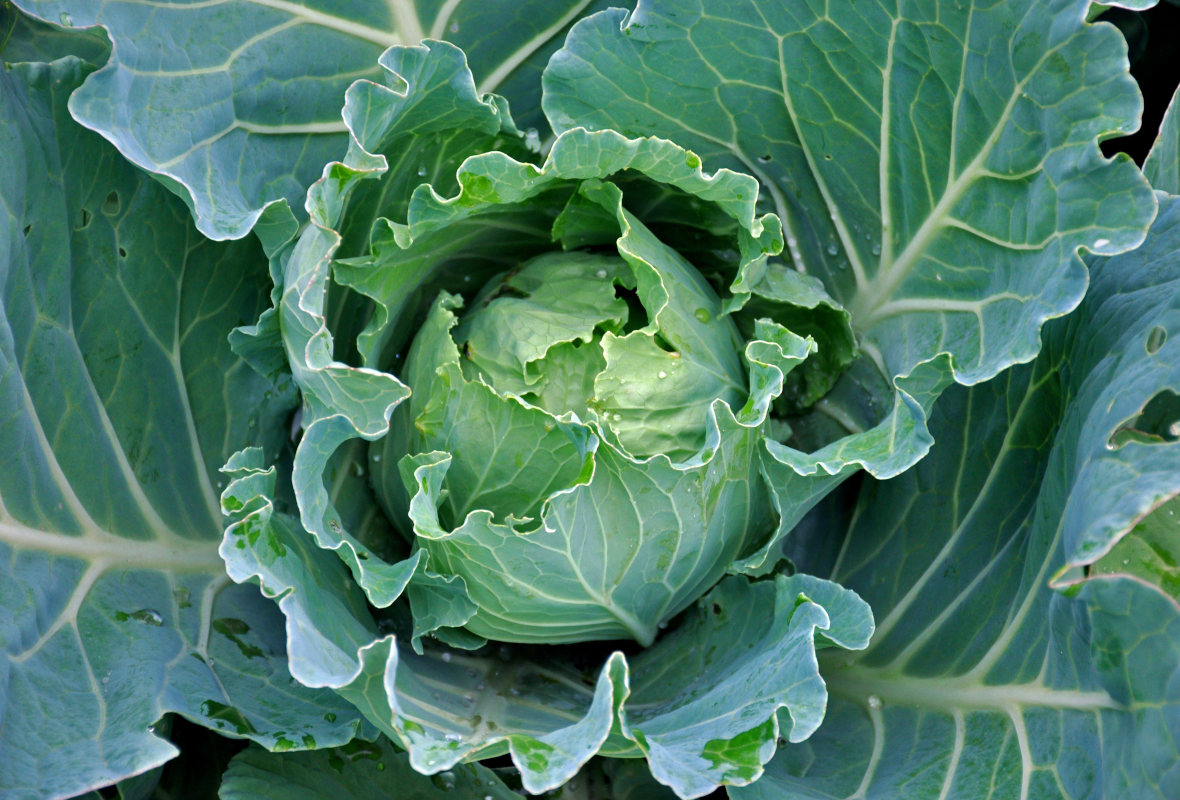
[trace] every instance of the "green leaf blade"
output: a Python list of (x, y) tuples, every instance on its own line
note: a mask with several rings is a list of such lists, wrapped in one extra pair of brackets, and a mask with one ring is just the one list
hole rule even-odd
[[(285, 435), (281, 421), (293, 401), (289, 384), (265, 382), (229, 351), (224, 332), (265, 307), (267, 282), (263, 260), (254, 243), (214, 244), (200, 240), (182, 204), (120, 159), (114, 149), (69, 118), (66, 98), (93, 68), (70, 56), (51, 63), (15, 64), (0, 74), (0, 128), (4, 136), (0, 252), (0, 444), (12, 457), (0, 473), (1, 639), (5, 653), (0, 689), (0, 783), (13, 798), (68, 797), (154, 768), (176, 755), (176, 749), (152, 728), (167, 713), (177, 713), (234, 737), (250, 738), (274, 746), (285, 733), (297, 729), (327, 744), (351, 739), (360, 719), (332, 694), (290, 683), (285, 642), (274, 634), (282, 618), (253, 588), (230, 585), (215, 547), (221, 524), (213, 466), (225, 458), (227, 442), (250, 440), (274, 450)], [(35, 53), (44, 42), (25, 41)]]

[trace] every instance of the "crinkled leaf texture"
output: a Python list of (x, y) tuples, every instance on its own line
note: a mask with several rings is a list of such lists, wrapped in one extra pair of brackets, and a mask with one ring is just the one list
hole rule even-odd
[(782, 751), (756, 786), (730, 792), (736, 798), (922, 797), (1103, 798), (1110, 800), (1162, 800), (1180, 795), (1180, 606), (1176, 584), (1163, 569), (1144, 569), (1146, 552), (1162, 567), (1176, 559), (1175, 499), (1180, 495), (1180, 449), (1175, 436), (1180, 385), (1180, 200), (1160, 194), (1161, 212), (1142, 248), (1126, 255), (1090, 260), (1092, 287), (1078, 312), (1045, 328), (1045, 349), (1036, 361), (979, 387), (947, 391), (930, 421), (937, 445), (913, 471), (886, 483), (867, 482), (860, 492), (851, 527), (829, 577), (863, 594), (880, 617), (877, 634), (864, 654), (842, 654), (821, 662), (834, 699), (824, 724), (808, 743)]
[[(552, 246), (552, 235), (571, 244), (601, 240), (605, 208), (621, 253), (642, 254), (647, 234), (618, 201), (618, 188), (600, 180), (628, 168), (717, 208), (740, 253), (741, 275), (751, 284), (762, 278), (767, 256), (783, 246), (776, 218), (755, 215), (756, 182), (725, 170), (708, 176), (695, 155), (666, 141), (573, 130), (559, 138), (541, 166), (508, 155), (529, 156), (501, 98), (478, 94), (460, 51), (443, 42), (389, 50), (381, 60), (390, 73), (384, 86), (361, 80), (350, 89), (344, 114), (355, 136), (346, 162), (330, 164), (308, 195), (311, 224), (293, 245), (275, 249), (280, 307), (237, 337), (238, 347), (257, 357), (280, 336), (286, 359), (303, 394), (302, 435), (291, 476), (299, 520), (275, 506), (277, 474), (257, 449), (241, 452), (225, 467), (232, 481), (221, 502), (236, 516), (221, 547), (235, 581), (256, 577), (287, 614), (292, 673), (308, 685), (334, 687), (408, 752), (415, 770), (436, 774), (465, 759), (510, 752), (528, 792), (560, 786), (596, 753), (645, 757), (654, 775), (684, 797), (706, 795), (720, 784), (739, 785), (757, 779), (779, 738), (800, 741), (818, 726), (827, 700), (815, 657), (816, 644), (863, 648), (873, 628), (870, 610), (854, 595), (824, 581), (798, 576), (759, 581), (732, 575), (688, 610), (675, 630), (632, 659), (618, 651), (578, 666), (556, 649), (505, 646), (472, 652), (406, 641), (421, 636), (423, 615), (451, 645), (479, 647), (454, 627), (466, 620), (461, 586), (433, 574), (424, 549), (400, 560), (352, 525), (348, 503), (338, 502), (335, 477), (378, 467), (380, 450), (367, 463), (341, 461), (341, 452), (386, 435), (391, 414), (406, 399), (407, 387), (377, 367), (406, 341), (418, 301), (477, 280)], [(330, 277), (372, 299), (375, 312), (357, 340), (358, 367), (336, 358)], [(810, 462), (818, 486), (800, 498), (780, 498), (786, 515), (800, 515), (837, 481), (846, 464), (865, 455), (848, 442), (835, 470)], [(786, 368), (774, 365), (771, 342), (760, 340), (754, 381), (763, 393), (744, 411), (761, 420)], [(428, 184), (405, 169), (432, 151), (458, 172)], [(415, 635), (388, 608), (408, 586), (418, 628)], [(921, 420), (916, 401), (903, 396), (882, 431), (901, 418)], [(884, 457), (912, 464), (921, 447), (898, 455), (899, 447)], [(768, 452), (749, 441), (742, 448), (762, 460)], [(505, 257), (504, 231), (511, 235), (513, 252)], [(692, 662), (693, 669), (669, 671), (670, 666)], [(803, 463), (809, 456), (783, 447)], [(859, 436), (885, 438), (875, 429)]]
[[(65, 107), (68, 95), (94, 67), (68, 56), (51, 63), (8, 64), (0, 74), (0, 420), (0, 649), (0, 794), (13, 800), (71, 796), (148, 770), (176, 756), (176, 749), (151, 728), (165, 713), (176, 713), (225, 733), (274, 747), (328, 745), (350, 740), (361, 719), (332, 692), (306, 689), (288, 675), (280, 617), (254, 587), (231, 584), (216, 550), (222, 526), (214, 480), (231, 443), (255, 441), (275, 451), (293, 393), (262, 379), (229, 350), (225, 334), (231, 326), (257, 314), (267, 295), (265, 260), (255, 244), (216, 245), (198, 236), (182, 203), (122, 160), (113, 147), (72, 121)], [(59, 35), (22, 21), (11, 54), (30, 59), (58, 51)]]
[[(306, 190), (328, 161), (340, 157), (347, 145), (347, 132), (340, 118), (341, 98), (348, 85), (362, 76), (378, 77), (377, 56), (392, 44), (415, 44), (427, 37), (451, 40), (466, 50), (483, 91), (499, 91), (528, 109), (539, 108), (539, 72), (574, 20), (610, 5), (604, 0), (460, 0), (456, 2), (401, 0), (392, 3), (266, 2), (238, 0), (210, 3), (106, 3), (95, 0), (20, 0), (16, 5), (48, 21), (69, 26), (103, 26), (114, 44), (111, 60), (73, 96), (70, 107), (77, 120), (110, 140), (127, 159), (158, 176), (190, 205), (200, 231), (214, 239), (242, 238), (269, 209), (268, 222), (301, 208)], [(528, 124), (543, 125), (540, 113), (533, 113)]]
[(1040, 325), (1075, 308), (1085, 292), (1087, 277), (1077, 249), (1110, 255), (1139, 245), (1156, 209), (1149, 187), (1126, 156), (1103, 159), (1096, 139), (1136, 129), (1142, 102), (1127, 69), (1125, 44), (1113, 25), (1085, 25), (1086, 0), (1027, 0), (990, 4), (893, 1), (873, 4), (710, 0), (642, 0), (632, 15), (616, 9), (580, 21), (545, 71), (544, 108), (556, 132), (580, 126), (667, 137), (690, 147), (712, 165), (737, 168), (761, 179), (782, 222), (793, 267), (822, 279), (829, 293), (850, 311), (862, 345), (891, 377), (948, 368), (956, 381), (971, 385), (1036, 356)]

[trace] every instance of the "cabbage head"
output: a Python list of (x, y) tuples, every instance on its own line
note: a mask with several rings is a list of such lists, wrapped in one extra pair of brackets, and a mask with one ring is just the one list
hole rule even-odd
[[(872, 462), (886, 475), (914, 463), (927, 445), (919, 405), (858, 353), (847, 312), (814, 280), (782, 264), (783, 228), (775, 213), (758, 213), (759, 182), (729, 168), (708, 172), (696, 154), (666, 139), (574, 128), (539, 146), (535, 133), (517, 129), (502, 98), (477, 94), (461, 51), (443, 42), (387, 51), (388, 85), (359, 81), (349, 90), (345, 111), (353, 141), (344, 162), (330, 164), (308, 194), (309, 225), (296, 237), (276, 227), (270, 243), (277, 307), (235, 337), (235, 346), (263, 370), (289, 368), (303, 395), (298, 447), (290, 468), (299, 522), (273, 512), (275, 475), (255, 449), (241, 452), (226, 468), (233, 481), (222, 501), (238, 516), (222, 547), (236, 578), (259, 574), (271, 594), (292, 590), (284, 610), (307, 635), (291, 637), (293, 673), (303, 682), (334, 687), (408, 750), (416, 769), (434, 773), (466, 758), (510, 751), (529, 792), (558, 786), (595, 753), (647, 757), (656, 777), (688, 795), (757, 776), (779, 736), (802, 739), (819, 723), (826, 695), (815, 658), (816, 646), (864, 647), (873, 627), (869, 609), (852, 591), (784, 569), (783, 532), (861, 463)], [(277, 571), (302, 526), (323, 549), (291, 564), (299, 572), (348, 567), (351, 579), (306, 581)], [(347, 606), (355, 628), (325, 609)], [(669, 678), (668, 664), (694, 667)]]
[[(441, 289), (411, 343), (400, 375), (412, 394), (394, 413), (390, 433), (372, 448), (376, 489), (391, 520), (419, 544), (432, 573), (457, 577), (475, 609), (464, 628), (484, 638), (516, 642), (558, 643), (630, 637), (648, 646), (665, 623), (718, 581), (728, 566), (767, 539), (772, 515), (759, 463), (770, 403), (782, 390), (783, 376), (815, 347), (766, 316), (749, 320), (749, 343), (711, 284), (684, 258), (627, 211), (619, 187), (596, 180), (568, 184), (569, 202), (603, 229), (580, 248), (543, 253), (488, 278), (469, 300)], [(669, 143), (635, 142), (639, 146), (673, 149)]]
[(381, 457), (377, 487), (392, 520), (408, 520), (434, 572), (460, 578), (477, 610), (464, 627), (479, 636), (505, 641), (556, 643), (629, 637), (649, 646), (662, 624), (719, 579), (725, 568), (766, 530), (768, 499), (758, 469), (757, 442), (766, 414), (748, 394), (739, 333), (714, 290), (684, 259), (649, 235), (651, 261), (577, 250), (542, 254), (486, 282), (463, 313), (463, 296), (441, 292), (409, 349), (403, 374), (412, 396), (396, 410), (391, 433), (373, 451)]

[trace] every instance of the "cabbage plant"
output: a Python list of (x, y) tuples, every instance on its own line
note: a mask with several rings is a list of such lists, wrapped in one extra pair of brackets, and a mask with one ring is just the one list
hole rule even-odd
[(1142, 106), (1120, 33), (1076, 0), (976, 3), (647, 2), (625, 10), (595, 2), (99, 4), (80, 0), (21, 0), (0, 6), (0, 196), (7, 225), (0, 227), (0, 543), (5, 573), (0, 586), (0, 797), (409, 797), (730, 798), (1175, 797), (1180, 791), (1180, 537), (1174, 519), (1179, 488), (1180, 127), (1173, 107), (1142, 170), (1123, 155), (1103, 157), (1098, 142), (1136, 129)]

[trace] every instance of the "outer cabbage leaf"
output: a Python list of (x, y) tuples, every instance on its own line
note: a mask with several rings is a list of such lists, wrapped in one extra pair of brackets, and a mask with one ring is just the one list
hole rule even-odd
[(9, 4), (5, 4), (0, 10), (0, 53), (6, 63), (37, 62), (48, 62), (69, 56), (73, 56), (89, 64), (97, 66), (103, 64), (109, 56), (110, 42), (101, 28), (80, 29), (59, 27), (25, 15)]
[[(383, 4), (238, 0), (210, 3), (100, 2), (96, 0), (22, 0), (15, 5), (46, 20), (69, 26), (103, 26), (114, 44), (112, 59), (71, 99), (71, 111), (79, 122), (105, 136), (133, 163), (155, 174), (188, 203), (202, 232), (213, 239), (242, 238), (270, 206), (286, 202), (270, 214), (285, 217), (288, 209), (301, 209), (305, 193), (325, 163), (340, 156), (347, 145), (347, 131), (340, 118), (340, 100), (347, 86), (360, 77), (378, 77), (377, 56), (392, 44), (415, 44), (427, 37), (451, 40), (466, 49), (483, 91), (498, 91), (520, 99), (523, 109), (539, 107), (538, 72), (573, 21), (608, 4), (601, 0), (478, 2), (474, 0), (399, 0)], [(539, 113), (529, 123), (542, 124)]]
[(955, 380), (971, 385), (1036, 356), (1040, 325), (1075, 308), (1085, 290), (1087, 277), (1077, 249), (1110, 255), (1139, 244), (1156, 208), (1148, 187), (1128, 158), (1102, 159), (1095, 139), (1136, 128), (1142, 102), (1127, 71), (1125, 45), (1112, 25), (1084, 25), (1085, 0), (1027, 1), (987, 6), (896, 0), (871, 5), (704, 0), (690, 2), (640, 2), (634, 13), (607, 11), (579, 22), (546, 69), (544, 107), (555, 131), (581, 126), (668, 137), (691, 147), (711, 164), (735, 167), (760, 178), (784, 224), (788, 254), (794, 268), (822, 279), (829, 292), (850, 311), (862, 345), (890, 376), (909, 375), (920, 365), (947, 355)]
[[(304, 395), (303, 432), (291, 475), (300, 522), (322, 549), (315, 553), (286, 542), (298, 533), (293, 519), (276, 510), (275, 476), (258, 450), (242, 453), (226, 466), (234, 480), (222, 501), (237, 516), (221, 547), (236, 581), (256, 576), (287, 613), (293, 674), (309, 685), (334, 687), (409, 753), (414, 769), (434, 774), (464, 760), (509, 752), (529, 792), (540, 792), (562, 784), (597, 752), (645, 756), (658, 775), (684, 797), (706, 793), (720, 784), (753, 781), (776, 747), (781, 707), (784, 737), (799, 738), (813, 730), (827, 695), (815, 672), (815, 641), (861, 647), (871, 631), (871, 615), (861, 600), (823, 582), (728, 580), (689, 612), (683, 625), (698, 625), (699, 637), (665, 637), (630, 664), (621, 652), (586, 655), (580, 664), (563, 661), (560, 652), (506, 646), (473, 653), (445, 648), (423, 636), (432, 626), (443, 641), (478, 647), (444, 632), (467, 612), (431, 570), (422, 549), (402, 561), (361, 540), (332, 496), (330, 470), (341, 448), (387, 434), (391, 412), (406, 398), (405, 386), (376, 367), (405, 344), (412, 303), (500, 270), (471, 256), (502, 253), (505, 234), (515, 237), (513, 261), (548, 248), (551, 228), (573, 243), (599, 236), (605, 197), (622, 253), (643, 258), (644, 236), (620, 237), (619, 219), (632, 224), (613, 187), (595, 180), (629, 168), (677, 187), (727, 214), (742, 263), (752, 271), (782, 244), (775, 218), (755, 215), (756, 182), (724, 170), (708, 176), (695, 155), (662, 140), (629, 140), (612, 132), (565, 134), (539, 167), (492, 148), (522, 149), (502, 99), (478, 95), (459, 51), (443, 42), (390, 50), (381, 59), (390, 73), (385, 86), (361, 81), (350, 89), (345, 112), (356, 137), (344, 163), (330, 164), (308, 195), (311, 226), (275, 261), (280, 284), (279, 311), (236, 341), (245, 348), (264, 347), (277, 324), (291, 370)], [(358, 367), (336, 357), (329, 277), (373, 299), (376, 311), (358, 339)], [(758, 394), (741, 414), (764, 415), (789, 362), (774, 343), (791, 341), (784, 331), (753, 342), (750, 369)], [(424, 148), (443, 141), (444, 163), (459, 164), (449, 197), (405, 174)], [(702, 655), (698, 673), (664, 678), (665, 666), (683, 660), (702, 636), (715, 642), (715, 653)], [(412, 626), (391, 603), (408, 584), (415, 615)], [(369, 465), (353, 465), (364, 472), (381, 464), (382, 452), (374, 447)], [(431, 506), (432, 480), (428, 478), (419, 504)], [(714, 604), (740, 623), (730, 624), (709, 610)], [(416, 597), (413, 588), (425, 578), (430, 590)], [(369, 182), (390, 169), (388, 184)], [(341, 560), (356, 583), (342, 580)], [(442, 462), (416, 464), (429, 471)]]
[[(866, 482), (831, 577), (864, 595), (881, 617), (875, 640), (863, 654), (823, 660), (821, 670), (836, 698), (824, 724), (807, 744), (784, 751), (758, 786), (732, 793), (738, 798), (901, 797), (1169, 798), (1180, 792), (1180, 612), (1175, 583), (1131, 557), (1147, 548), (1165, 562), (1175, 556), (1176, 522), (1170, 514), (1180, 493), (1180, 447), (1175, 440), (1176, 404), (1168, 404), (1180, 385), (1180, 201), (1161, 194), (1161, 211), (1143, 247), (1131, 254), (1090, 261), (1093, 283), (1085, 301), (1071, 318), (1046, 326), (1044, 351), (1034, 363), (977, 388), (950, 390), (940, 401), (930, 422), (938, 444), (914, 470), (887, 483)], [(1171, 544), (1151, 549), (1154, 537)]]
[(1180, 102), (1176, 99), (1180, 94), (1179, 88), (1167, 110), (1152, 148), (1143, 165), (1143, 171), (1154, 188), (1173, 194), (1180, 194)]
[[(231, 443), (255, 440), (274, 451), (285, 435), (283, 420), (293, 398), (289, 387), (264, 381), (230, 351), (224, 337), (229, 327), (256, 314), (266, 300), (266, 264), (255, 244), (215, 245), (199, 238), (182, 203), (121, 160), (116, 150), (72, 121), (66, 109), (67, 96), (93, 68), (72, 57), (46, 64), (10, 64), (0, 75), (0, 363), (0, 564), (0, 785), (6, 798), (65, 797), (148, 770), (175, 756), (177, 750), (151, 727), (166, 713), (175, 712), (234, 737), (248, 737), (271, 747), (341, 743), (352, 737), (360, 721), (355, 711), (330, 692), (309, 690), (290, 679), (276, 610), (253, 587), (232, 585), (216, 552), (222, 525), (213, 478)], [(21, 24), (11, 53), (56, 55), (57, 37)]]
[(456, 796), (473, 800), (519, 800), (520, 795), (512, 791), (490, 770), (479, 765), (460, 765), (431, 779), (412, 770), (405, 754), (392, 748), (388, 742), (368, 743), (359, 740), (345, 747), (300, 753), (274, 754), (254, 745), (236, 756), (223, 776), (218, 796), (222, 800), (321, 800), (333, 796), (367, 800), (445, 800)]
[(871, 612), (858, 595), (826, 581), (802, 575), (751, 584), (741, 577), (730, 577), (701, 599), (694, 614), (677, 630), (635, 658), (631, 705), (623, 707), (622, 734), (639, 744), (654, 777), (684, 797), (703, 796), (720, 784), (739, 786), (758, 780), (777, 741), (801, 742), (819, 726), (828, 703), (824, 684), (815, 669), (813, 643), (855, 650), (865, 648), (873, 631)]
[(1111, 2), (1093, 3), (1093, 7), (1087, 16), (1092, 17), (1097, 16), (1096, 9), (1106, 10), (1107, 8), (1114, 7), (1137, 11), (1143, 11), (1154, 7), (1158, 2), (1158, 0), (1112, 0)]

